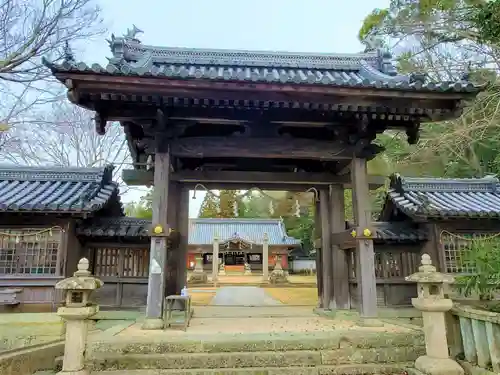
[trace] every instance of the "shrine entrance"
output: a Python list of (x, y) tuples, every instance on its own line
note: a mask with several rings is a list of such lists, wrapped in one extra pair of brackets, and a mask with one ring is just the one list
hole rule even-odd
[(224, 251), (222, 254), (224, 264), (227, 266), (243, 266), (244, 264), (248, 262), (247, 259), (247, 255), (245, 252), (237, 251)]
[(244, 265), (249, 263), (249, 252), (252, 247), (251, 243), (235, 236), (221, 245), (223, 246), (222, 255), (223, 262), (226, 267), (226, 271), (228, 271), (227, 266), (231, 267), (234, 266), (233, 270), (239, 270), (244, 271)]
[[(370, 189), (382, 185), (385, 179), (368, 176), (367, 162), (385, 149), (377, 141), (377, 135), (389, 130), (406, 133), (410, 144), (417, 143), (421, 123), (449, 119), (459, 116), (464, 101), (472, 99), (480, 90), (467, 81), (430, 83), (421, 75), (404, 76), (397, 73), (389, 52), (370, 45), (360, 54), (326, 54), (192, 49), (159, 47), (141, 44), (135, 27), (122, 37), (113, 36), (109, 42), (113, 56), (107, 67), (77, 63), (69, 52), (61, 65), (44, 61), (58, 80), (67, 85), (69, 101), (96, 112), (96, 132), (104, 134), (109, 123), (119, 121), (124, 129), (134, 167), (123, 172), (123, 180), (130, 185), (154, 186), (149, 277), (145, 329), (162, 328), (164, 294), (179, 294), (186, 281), (188, 221), (188, 191), (201, 183), (208, 189), (246, 190), (255, 187), (265, 190), (313, 191), (315, 196), (316, 230), (316, 262), (319, 305), (325, 309), (351, 309), (349, 281), (353, 276), (348, 273), (346, 253), (337, 246), (336, 237), (353, 236), (356, 242), (356, 289), (359, 313), (365, 319), (377, 317), (377, 302)], [(344, 189), (352, 189), (355, 230), (346, 231), (344, 200)], [(227, 254), (235, 264), (241, 261), (241, 255)]]

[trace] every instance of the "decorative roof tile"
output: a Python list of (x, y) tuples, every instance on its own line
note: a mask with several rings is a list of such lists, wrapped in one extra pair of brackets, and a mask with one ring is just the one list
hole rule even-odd
[(108, 166), (101, 168), (51, 168), (0, 166), (0, 212), (26, 212), (84, 214), (95, 212), (105, 207), (111, 200), (121, 208), (118, 195), (118, 185), (112, 181), (112, 174), (113, 166)]
[(161, 47), (144, 45), (136, 37), (117, 37), (113, 35), (109, 43), (113, 56), (106, 67), (95, 64), (89, 65), (69, 59), (60, 64), (54, 64), (44, 59), (43, 61), (54, 73), (63, 71), (109, 75), (161, 77), (179, 79), (194, 79), (283, 84), (314, 84), (332, 86), (451, 92), (475, 92), (480, 90), (468, 81), (433, 83), (403, 75), (398, 75), (392, 61), (392, 55), (386, 51), (378, 50), (356, 54), (297, 53), (291, 52), (233, 50)]
[(495, 176), (489, 176), (478, 179), (455, 179), (433, 178), (406, 178), (396, 174), (391, 176), (387, 200), (382, 213), (385, 220), (389, 215), (386, 211), (391, 209), (390, 202), (394, 208), (412, 217), (427, 218), (500, 218), (500, 182)]
[[(254, 244), (262, 244), (264, 232), (268, 234), (270, 245), (289, 245), (291, 246), (300, 245), (300, 240), (287, 236), (283, 221), (276, 219), (236, 219), (189, 219), (189, 244), (194, 245), (210, 245), (213, 243), (214, 235), (218, 236), (220, 242), (224, 242), (239, 239)], [(150, 220), (126, 217), (119, 217), (115, 218), (98, 218), (85, 221), (78, 227), (77, 232), (79, 235), (91, 237), (149, 237), (148, 229), (152, 225)]]

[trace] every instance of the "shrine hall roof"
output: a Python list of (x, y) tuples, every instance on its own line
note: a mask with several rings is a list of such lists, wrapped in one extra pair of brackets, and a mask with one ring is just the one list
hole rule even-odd
[(112, 165), (100, 168), (75, 168), (0, 166), (0, 212), (39, 213), (51, 213), (74, 214), (85, 216), (105, 208), (112, 208), (111, 212), (116, 215), (123, 213), (118, 194), (118, 185), (112, 181)]
[(270, 245), (300, 245), (300, 240), (288, 236), (283, 221), (279, 219), (238, 219), (240, 218), (224, 219), (211, 218), (209, 219), (190, 219), (189, 226), (189, 244), (198, 245), (208, 245), (213, 243), (214, 236), (217, 236), (220, 242), (225, 242), (229, 240), (241, 240), (255, 244), (262, 244), (264, 233), (267, 233)]
[(418, 178), (408, 178), (396, 174), (391, 176), (387, 199), (381, 214), (382, 220), (388, 220), (395, 210), (414, 218), (500, 218), (500, 181), (495, 176), (488, 176), (483, 178), (473, 179)]
[(407, 76), (398, 74), (393, 64), (392, 57), (389, 52), (378, 49), (356, 54), (310, 53), (185, 48), (152, 46), (143, 44), (135, 37), (139, 30), (135, 29), (122, 37), (112, 36), (108, 42), (113, 55), (106, 66), (75, 61), (70, 52), (62, 64), (55, 64), (43, 59), (43, 63), (54, 72), (70, 72), (109, 75), (164, 77), (173, 79), (214, 80), (282, 84), (313, 84), (344, 87), (351, 87), (450, 92), (475, 92), (480, 90), (470, 82), (462, 80), (438, 83), (426, 82), (422, 75)]

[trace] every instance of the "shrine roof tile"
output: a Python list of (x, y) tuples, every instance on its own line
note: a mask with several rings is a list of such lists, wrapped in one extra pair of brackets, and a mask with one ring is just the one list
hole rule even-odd
[(108, 42), (113, 56), (106, 67), (96, 64), (89, 64), (75, 61), (72, 54), (68, 52), (65, 61), (61, 63), (52, 63), (45, 59), (42, 62), (54, 72), (69, 72), (125, 76), (139, 76), (162, 77), (177, 79), (210, 80), (282, 84), (314, 84), (332, 86), (384, 89), (453, 92), (478, 92), (480, 88), (465, 80), (435, 83), (426, 81), (424, 76), (416, 74), (410, 76), (398, 74), (393, 63), (392, 55), (387, 51), (377, 48), (372, 48), (365, 52), (354, 54), (306, 53), (279, 51), (262, 51), (161, 47), (142, 44), (135, 36), (126, 35), (122, 37), (112, 36)]
[(112, 204), (115, 209), (114, 213), (121, 213), (122, 209), (118, 194), (118, 185), (112, 181), (112, 175), (113, 165), (100, 168), (49, 168), (9, 166), (0, 166), (0, 212), (62, 213), (67, 214), (78, 214), (85, 215), (102, 209)]
[(470, 82), (461, 80), (440, 82), (438, 83), (415, 80), (408, 76), (390, 76), (379, 71), (374, 67), (363, 62), (357, 68), (349, 67), (343, 68), (339, 67), (327, 69), (321, 68), (291, 68), (287, 66), (279, 67), (268, 67), (231, 65), (227, 66), (198, 64), (180, 64), (176, 63), (146, 66), (136, 66), (122, 62), (110, 63), (105, 66), (94, 64), (89, 65), (84, 62), (76, 62), (66, 61), (60, 64), (54, 64), (44, 59), (44, 64), (51, 69), (53, 73), (67, 72), (122, 76), (154, 77), (187, 80), (212, 80), (257, 83), (286, 84), (320, 85), (338, 87), (398, 90), (405, 91), (475, 93), (481, 89)]
[(396, 174), (391, 176), (387, 199), (381, 216), (387, 218), (392, 207), (412, 217), (429, 218), (500, 218), (500, 181), (495, 176), (487, 176), (483, 178), (469, 179), (423, 178), (407, 178)]

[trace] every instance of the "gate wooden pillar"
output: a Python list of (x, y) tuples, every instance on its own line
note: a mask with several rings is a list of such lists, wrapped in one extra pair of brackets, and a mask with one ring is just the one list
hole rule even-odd
[(315, 229), (314, 231), (315, 235), (315, 239), (314, 244), (316, 252), (316, 272), (317, 280), (318, 302), (318, 307), (323, 308), (323, 278), (322, 258), (321, 239), (321, 223), (320, 206), (319, 202), (318, 197), (315, 197), (315, 219), (314, 221), (315, 225)]
[(146, 313), (146, 318), (142, 327), (144, 329), (163, 329), (163, 324), (162, 314), (163, 312), (163, 304), (165, 293), (165, 271), (167, 251), (168, 219), (168, 200), (170, 169), (170, 151), (168, 147), (161, 144), (161, 136), (157, 136), (156, 140), (157, 142), (154, 166), (154, 187), (152, 201), (152, 228), (149, 274)]
[[(167, 255), (165, 295), (168, 296), (178, 294), (177, 278), (180, 247), (179, 241), (172, 241), (172, 246), (169, 250)], [(179, 184), (175, 182), (170, 182), (169, 186), (168, 207), (168, 224), (173, 231), (178, 232), (179, 230), (178, 216), (177, 214), (179, 210), (179, 199), (180, 193)]]
[[(336, 309), (350, 309), (349, 283), (348, 276), (348, 265), (346, 252), (337, 245), (332, 245), (333, 277), (333, 291), (335, 306)], [(330, 200), (331, 228), (330, 233), (339, 233), (345, 231), (345, 210), (344, 189), (342, 185), (330, 185)]]
[(179, 200), (177, 218), (179, 234), (179, 242), (177, 270), (176, 294), (180, 294), (182, 288), (187, 285), (187, 265), (188, 259), (189, 213), (189, 189), (186, 187), (181, 185), (179, 188)]
[(371, 204), (370, 200), (366, 159), (354, 158), (351, 163), (351, 171), (353, 203), (353, 208), (354, 216), (357, 228), (356, 253), (357, 263), (356, 267), (357, 271), (357, 286), (359, 297), (359, 310), (361, 318), (373, 318), (377, 317), (377, 304), (376, 283), (374, 261), (375, 256), (374, 251), (373, 240), (369, 237), (363, 238), (365, 229), (370, 229), (372, 224), (371, 211)]
[(329, 191), (328, 188), (323, 188), (319, 190), (321, 225), (321, 242), (322, 252), (321, 257), (322, 261), (323, 297), (323, 309), (331, 309), (335, 308), (335, 304), (333, 296), (333, 262), (331, 242), (330, 207)]

